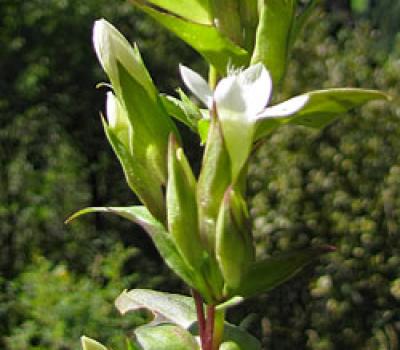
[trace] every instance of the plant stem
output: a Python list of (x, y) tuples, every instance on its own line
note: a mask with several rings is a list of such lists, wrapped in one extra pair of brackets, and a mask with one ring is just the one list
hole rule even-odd
[(215, 305), (207, 305), (207, 316), (206, 320), (205, 339), (205, 346), (203, 350), (214, 350), (213, 344), (215, 320)]
[(199, 330), (199, 334), (201, 342), (202, 349), (206, 349), (205, 337), (206, 325), (206, 321), (204, 313), (203, 302), (201, 295), (196, 291), (197, 290), (192, 289), (192, 295), (194, 299), (195, 303), (196, 310), (198, 323)]
[(209, 75), (208, 80), (209, 86), (211, 90), (214, 90), (216, 86), (218, 78), (218, 74), (216, 69), (213, 65), (209, 65)]
[(215, 313), (214, 329), (213, 344), (213, 350), (218, 350), (223, 339), (224, 326), (225, 316), (225, 311), (223, 310), (216, 310)]

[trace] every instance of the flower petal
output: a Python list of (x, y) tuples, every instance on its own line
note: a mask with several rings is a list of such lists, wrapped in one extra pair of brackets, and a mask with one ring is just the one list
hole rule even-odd
[(282, 118), (290, 116), (296, 113), (304, 107), (307, 103), (309, 99), (309, 95), (301, 95), (290, 99), (277, 105), (267, 108), (262, 112), (255, 116), (256, 120), (267, 118)]
[(109, 126), (114, 129), (117, 125), (117, 118), (118, 108), (116, 99), (113, 93), (109, 91), (108, 93), (107, 91), (106, 108), (106, 114)]
[(252, 116), (262, 111), (267, 105), (270, 99), (272, 91), (272, 80), (269, 73), (263, 64), (259, 63), (251, 66), (238, 74), (237, 78), (246, 106), (246, 113), (248, 116)]
[(232, 180), (235, 181), (247, 159), (250, 153), (253, 137), (254, 127), (254, 123), (247, 118), (246, 111), (247, 105), (240, 85), (237, 76), (229, 76), (218, 83), (214, 96), (216, 105), (218, 118), (221, 124), (224, 140), (231, 160)]
[(202, 102), (210, 109), (212, 108), (212, 92), (206, 81), (197, 73), (184, 65), (179, 66), (182, 79), (190, 91)]

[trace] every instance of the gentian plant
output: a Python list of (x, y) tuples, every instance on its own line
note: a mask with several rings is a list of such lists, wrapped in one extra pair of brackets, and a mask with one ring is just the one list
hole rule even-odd
[[(291, 277), (323, 253), (332, 251), (333, 247), (317, 246), (261, 260), (256, 257), (246, 196), (246, 179), (249, 160), (259, 144), (280, 126), (290, 124), (321, 128), (351, 109), (374, 99), (385, 99), (386, 95), (378, 91), (349, 88), (338, 88), (308, 92), (277, 104), (273, 103), (284, 78), (291, 50), (307, 19), (315, 8), (317, 1), (309, 1), (307, 7), (293, 0), (133, 0), (133, 4), (193, 47), (210, 65), (208, 81), (189, 68), (181, 65), (180, 72), (187, 91), (197, 97), (201, 105), (197, 105), (180, 89), (178, 97), (160, 94), (153, 82), (137, 47), (132, 45), (106, 20), (100, 19), (94, 24), (93, 41), (96, 54), (110, 82), (110, 90), (107, 94), (105, 115), (102, 119), (106, 136), (121, 164), (128, 185), (144, 205), (139, 206), (86, 208), (73, 215), (69, 221), (85, 213), (106, 212), (119, 215), (141, 226), (148, 233), (165, 262), (190, 288), (192, 297), (141, 289), (125, 291), (116, 299), (116, 306), (122, 314), (144, 308), (150, 310), (154, 316), (153, 322), (137, 329), (129, 349), (150, 349), (254, 350), (262, 348), (258, 340), (240, 328), (225, 321), (225, 310), (247, 298), (272, 289)], [(196, 178), (186, 156), (175, 121), (181, 122), (199, 135), (204, 148), (201, 170)], [(89, 338), (81, 337), (84, 350), (106, 350), (104, 346)]]

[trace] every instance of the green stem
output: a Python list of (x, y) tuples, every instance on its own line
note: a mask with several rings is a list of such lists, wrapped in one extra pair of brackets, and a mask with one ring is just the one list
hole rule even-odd
[(218, 350), (221, 344), (223, 339), (224, 327), (225, 315), (225, 311), (223, 310), (216, 310), (215, 313), (214, 329), (213, 346), (213, 350)]
[(218, 74), (216, 68), (212, 65), (210, 65), (209, 68), (209, 79), (208, 79), (211, 90), (214, 90), (216, 86), (218, 78)]

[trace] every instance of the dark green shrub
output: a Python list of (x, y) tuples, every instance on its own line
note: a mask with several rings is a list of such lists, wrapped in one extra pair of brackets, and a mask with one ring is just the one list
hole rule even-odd
[[(292, 95), (296, 92), (323, 87), (346, 85), (381, 89), (388, 92), (394, 99), (390, 104), (375, 103), (334, 123), (321, 132), (292, 127), (282, 128), (260, 149), (251, 168), (251, 199), (255, 233), (258, 238), (258, 252), (267, 255), (313, 244), (328, 243), (337, 246), (337, 252), (324, 259), (323, 264), (314, 270), (312, 278), (306, 274), (269, 295), (263, 300), (265, 317), (262, 322), (265, 344), (268, 349), (398, 349), (400, 328), (399, 289), (400, 235), (399, 226), (400, 212), (399, 181), (400, 169), (400, 131), (399, 114), (400, 41), (391, 54), (376, 50), (375, 43), (381, 39), (379, 32), (375, 31), (366, 23), (358, 23), (354, 28), (346, 27), (337, 31), (337, 25), (320, 13), (305, 35), (306, 40), (298, 46), (295, 63), (287, 75), (285, 95)], [(255, 301), (259, 313), (259, 301)]]

